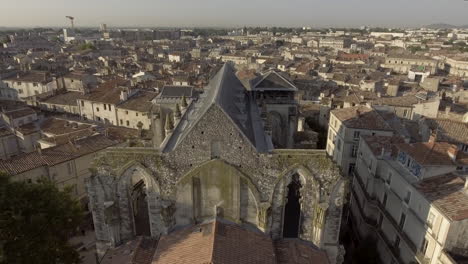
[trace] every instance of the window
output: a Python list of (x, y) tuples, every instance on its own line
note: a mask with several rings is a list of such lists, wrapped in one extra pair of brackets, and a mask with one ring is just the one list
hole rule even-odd
[(427, 223), (427, 224), (429, 228), (432, 228), (435, 220), (435, 216), (431, 211), (428, 216)]
[(125, 112), (127, 116), (129, 112), (127, 111), (125, 111)]
[(72, 174), (72, 167), (70, 162), (66, 164), (68, 165), (67, 166), (68, 174)]
[(105, 111), (106, 110), (107, 110), (106, 104), (103, 105)]
[(355, 167), (355, 163), (350, 163), (349, 166), (348, 170), (348, 174), (350, 174), (354, 172)]
[(36, 90), (34, 91), (35, 95), (38, 95), (40, 93)]
[(428, 246), (428, 242), (425, 237), (422, 242), (421, 247), (420, 249), (421, 253), (425, 254), (427, 250)]
[(101, 121), (101, 118), (99, 117), (95, 118), (98, 120), (96, 121)]
[(33, 83), (33, 87), (37, 87), (39, 85), (37, 83)]
[(23, 94), (23, 90), (22, 89), (18, 89), (18, 93), (21, 94)]
[(85, 107), (84, 106), (84, 101), (81, 101), (81, 106)]
[(128, 126), (130, 126), (130, 123), (127, 119), (126, 124)]
[(355, 157), (357, 156), (358, 146), (356, 145), (352, 145), (351, 152), (351, 157)]
[(332, 131), (333, 130), (329, 129), (328, 138), (330, 140), (332, 140)]
[(407, 117), (408, 113), (408, 110), (405, 109), (403, 113), (403, 117)]
[(21, 85), (22, 83), (21, 82), (17, 82), (17, 85)]
[(410, 167), (411, 161), (411, 160), (409, 157), (406, 162), (406, 166), (409, 167)]
[(404, 226), (406, 218), (406, 214), (404, 213), (402, 213), (400, 217), (399, 226), (400, 229), (402, 230)]
[(99, 112), (99, 107), (96, 107), (96, 111)]
[(412, 191), (408, 190), (404, 199), (405, 203), (408, 204), (409, 204), (411, 197), (411, 192)]
[(111, 110), (111, 105), (109, 103), (108, 108), (110, 112)]
[(123, 121), (124, 120), (120, 119), (120, 125), (123, 125)]
[(139, 116), (138, 112), (137, 114), (136, 112), (136, 116)]
[(355, 131), (354, 134), (353, 138), (355, 139), (353, 140), (359, 140), (360, 135), (360, 131)]
[(468, 144), (466, 144), (462, 145), (462, 148), (461, 148), (463, 152), (468, 152)]

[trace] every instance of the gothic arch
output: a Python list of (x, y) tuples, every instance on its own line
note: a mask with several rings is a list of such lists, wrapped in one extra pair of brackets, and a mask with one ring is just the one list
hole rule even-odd
[(161, 209), (160, 186), (154, 178), (152, 172), (143, 165), (135, 160), (126, 164), (117, 171), (118, 179), (117, 190), (117, 199), (120, 218), (120, 233), (122, 240), (132, 239), (136, 234), (137, 228), (135, 224), (134, 214), (134, 210), (132, 202), (132, 189), (135, 183), (140, 181), (144, 183), (145, 189), (147, 208), (147, 215), (149, 223), (149, 230), (152, 237), (156, 237), (165, 232), (166, 228), (161, 223)]
[(210, 160), (191, 170), (178, 180), (176, 184), (176, 225), (185, 225), (211, 218), (218, 215), (235, 222), (252, 224), (260, 227), (259, 223), (263, 222), (261, 210), (264, 206), (260, 201), (260, 195), (256, 187), (247, 175), (246, 175), (236, 167), (220, 159)]
[(282, 237), (284, 233), (285, 216), (285, 212), (288, 201), (287, 202), (287, 197), (290, 193), (289, 192), (290, 185), (293, 181), (294, 177), (298, 177), (301, 186), (298, 193), (300, 206), (298, 210), (300, 210), (300, 217), (296, 227), (298, 231), (298, 237), (308, 240), (310, 240), (312, 230), (308, 227), (312, 226), (312, 222), (314, 215), (314, 205), (320, 200), (320, 187), (319, 183), (310, 170), (304, 166), (299, 164), (294, 164), (283, 172), (280, 177), (276, 180), (274, 189), (271, 198), (271, 224), (269, 225), (273, 237), (278, 238)]

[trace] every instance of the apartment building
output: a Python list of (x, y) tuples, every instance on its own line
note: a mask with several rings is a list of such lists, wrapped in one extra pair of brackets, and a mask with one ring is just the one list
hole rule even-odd
[(354, 169), (356, 165), (357, 152), (358, 150), (360, 137), (366, 135), (393, 136), (393, 130), (377, 112), (372, 109), (365, 106), (356, 106), (352, 107), (332, 110), (330, 113), (330, 117), (326, 151), (328, 155), (339, 165), (344, 175), (349, 175)]
[(31, 71), (26, 72), (18, 73), (14, 76), (6, 78), (3, 81), (7, 88), (11, 88), (15, 89), (19, 98), (22, 99), (31, 97), (36, 96), (40, 94), (50, 93), (57, 88), (56, 83), (48, 72)]
[(361, 136), (355, 170), (352, 174), (350, 213), (350, 227), (359, 238), (370, 237), (374, 240), (381, 262), (385, 264), (400, 263), (440, 264), (463, 263), (468, 259), (468, 236), (466, 232), (468, 225), (468, 190), (465, 178), (456, 167), (468, 168), (468, 154), (458, 149), (456, 145), (445, 142), (437, 142), (433, 136), (429, 142), (406, 143), (400, 137), (376, 136)]
[(394, 72), (402, 74), (406, 74), (410, 71), (413, 66), (419, 66), (424, 67), (430, 70), (430, 74), (435, 74), (437, 70), (438, 66), (438, 61), (431, 58), (413, 55), (394, 55), (386, 58), (385, 63), (381, 65), (384, 68), (388, 68), (393, 70)]
[(14, 181), (25, 181), (30, 182), (37, 181), (40, 177), (45, 177), (55, 182), (61, 190), (68, 186), (72, 187), (72, 194), (79, 199), (86, 197), (85, 183), (85, 179), (91, 175), (90, 169), (95, 156), (100, 151), (106, 148), (119, 144), (119, 142), (108, 138), (102, 135), (95, 135), (67, 143), (49, 148), (43, 150), (39, 149), (33, 152), (24, 154), (5, 160), (0, 160), (0, 171), (4, 172), (11, 176)]
[(468, 58), (466, 57), (455, 57), (451, 58), (449, 56), (445, 61), (445, 68), (448, 69), (450, 75), (461, 77), (468, 77)]

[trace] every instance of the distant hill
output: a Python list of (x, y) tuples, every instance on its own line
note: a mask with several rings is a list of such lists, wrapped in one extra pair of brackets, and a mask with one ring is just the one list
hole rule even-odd
[(437, 29), (450, 29), (457, 28), (459, 27), (454, 25), (442, 23), (436, 23), (434, 24), (433, 24), (425, 26), (426, 28)]

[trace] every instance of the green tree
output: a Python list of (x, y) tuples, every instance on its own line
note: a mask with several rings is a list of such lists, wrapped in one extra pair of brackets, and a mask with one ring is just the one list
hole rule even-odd
[(26, 263), (49, 264), (57, 263), (64, 264), (72, 264), (81, 262), (78, 252), (67, 242), (71, 234), (77, 229), (83, 218), (83, 211), (78, 201), (71, 197), (69, 188), (61, 192), (50, 180), (42, 179), (37, 183), (15, 182), (11, 181), (8, 176), (0, 173), (0, 264), (21, 264)]

